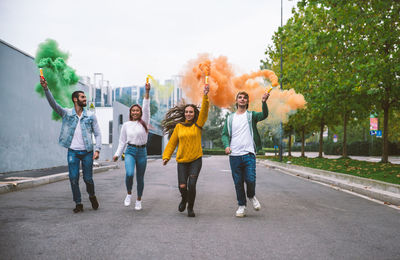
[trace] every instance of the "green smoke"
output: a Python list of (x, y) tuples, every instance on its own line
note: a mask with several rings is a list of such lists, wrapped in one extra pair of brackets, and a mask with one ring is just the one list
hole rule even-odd
[[(69, 54), (61, 51), (58, 46), (58, 44), (55, 40), (47, 39), (46, 41), (40, 44), (36, 54), (35, 61), (38, 67), (39, 68), (43, 68), (43, 73), (46, 80), (47, 80), (48, 86), (58, 104), (63, 107), (73, 108), (73, 103), (70, 97), (75, 90), (75, 85), (79, 79), (74, 70), (66, 64)], [(39, 82), (36, 86), (35, 90), (39, 93), (41, 97), (44, 97), (44, 92)], [(52, 111), (52, 120), (60, 120), (61, 118), (58, 114)]]

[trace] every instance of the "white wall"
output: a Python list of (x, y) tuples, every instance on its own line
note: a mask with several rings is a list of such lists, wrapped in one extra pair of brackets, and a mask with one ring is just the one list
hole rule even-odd
[[(61, 126), (61, 122), (52, 120), (51, 117), (52, 110), (46, 99), (35, 92), (35, 88), (39, 81), (39, 71), (32, 57), (12, 46), (0, 40), (0, 134), (0, 173), (16, 171), (39, 169), (67, 165), (67, 149), (62, 147), (58, 144), (58, 140)], [(78, 84), (76, 89), (86, 91), (84, 84)]]
[(102, 144), (110, 144), (109, 139), (109, 122), (114, 120), (113, 119), (113, 108), (111, 107), (96, 107), (95, 110), (96, 116), (98, 121), (102, 136)]

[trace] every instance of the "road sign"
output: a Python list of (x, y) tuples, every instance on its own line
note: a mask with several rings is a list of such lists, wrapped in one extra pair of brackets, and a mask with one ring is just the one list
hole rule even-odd
[(370, 134), (371, 136), (376, 135), (376, 132), (378, 131), (374, 130), (370, 130)]
[(93, 112), (95, 112), (95, 107), (94, 102), (89, 102), (89, 104), (88, 109)]
[(382, 138), (382, 130), (377, 130), (376, 133), (376, 137), (378, 138)]
[(334, 134), (333, 138), (333, 142), (336, 143), (337, 143), (338, 139), (336, 134)]
[(370, 130), (378, 130), (378, 118), (370, 118)]

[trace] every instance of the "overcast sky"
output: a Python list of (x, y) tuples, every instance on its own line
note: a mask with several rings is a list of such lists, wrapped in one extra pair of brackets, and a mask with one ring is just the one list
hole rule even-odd
[[(41, 0), (37, 1), (27, 0), (0, 0), (0, 39), (33, 56), (34, 57), (39, 44), (48, 38), (56, 40), (61, 49), (70, 53), (68, 64), (76, 70), (78, 75), (93, 77), (93, 73), (102, 71), (105, 80), (109, 80), (113, 87), (144, 84), (147, 73), (162, 81), (181, 74), (189, 60), (196, 58), (199, 53), (209, 53), (214, 57), (225, 55), (238, 71), (247, 73), (258, 70), (267, 45), (272, 44), (272, 36), (281, 24), (281, 0), (205, 0), (201, 1), (183, 0), (132, 0), (128, 1), (82, 0)], [(283, 23), (291, 16), (291, 9), (298, 1), (283, 0)]]

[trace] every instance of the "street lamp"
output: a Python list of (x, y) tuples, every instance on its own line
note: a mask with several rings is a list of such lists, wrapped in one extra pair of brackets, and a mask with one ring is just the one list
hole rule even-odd
[[(280, 65), (281, 71), (280, 75), (281, 91), (283, 88), (283, 67), (282, 48), (282, 35), (280, 38)], [(282, 159), (283, 150), (282, 146), (283, 142), (282, 143), (283, 130), (282, 121), (281, 120), (280, 125), (279, 148), (279, 160), (281, 163)], [(281, 0), (281, 28), (283, 25), (283, 0)]]

